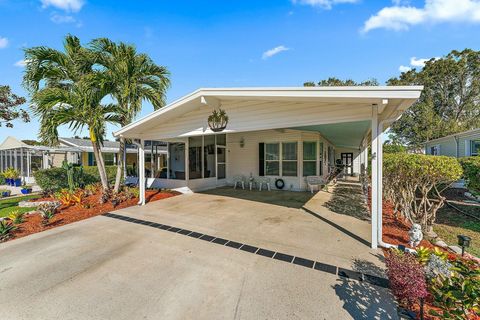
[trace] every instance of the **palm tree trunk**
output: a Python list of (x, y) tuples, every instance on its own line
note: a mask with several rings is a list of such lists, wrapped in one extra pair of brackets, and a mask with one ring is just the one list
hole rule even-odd
[(101, 152), (100, 145), (96, 137), (95, 133), (91, 130), (90, 131), (90, 137), (92, 144), (95, 158), (99, 172), (102, 188), (105, 190), (109, 189), (108, 179), (107, 176), (102, 154)]
[(123, 174), (124, 166), (124, 156), (125, 144), (125, 140), (122, 136), (120, 139), (120, 144), (118, 156), (118, 162), (117, 167), (116, 178), (114, 188), (114, 193), (118, 193), (120, 187), (121, 179)]

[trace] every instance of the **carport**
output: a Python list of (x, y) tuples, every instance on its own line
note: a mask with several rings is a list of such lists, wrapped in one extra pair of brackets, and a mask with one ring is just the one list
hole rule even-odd
[[(422, 90), (421, 86), (380, 86), (374, 87), (231, 88), (200, 89), (115, 132), (114, 136), (136, 139), (139, 145), (139, 172), (145, 172), (144, 142), (152, 140), (166, 141), (168, 145), (167, 178), (147, 180), (145, 174), (140, 174), (141, 204), (145, 204), (144, 190), (146, 186), (158, 188), (169, 188), (186, 187), (194, 191), (201, 191), (233, 184), (236, 176), (248, 176), (259, 179), (284, 180), (287, 190), (305, 190), (305, 175), (328, 177), (337, 160), (349, 159), (353, 161), (352, 174), (362, 174), (371, 165), (371, 190), (372, 194), (371, 217), (371, 248), (382, 245), (382, 143), (381, 138), (384, 130), (418, 99)], [(367, 163), (369, 146), (371, 151), (371, 164)], [(218, 119), (217, 123), (212, 123), (211, 119)]]

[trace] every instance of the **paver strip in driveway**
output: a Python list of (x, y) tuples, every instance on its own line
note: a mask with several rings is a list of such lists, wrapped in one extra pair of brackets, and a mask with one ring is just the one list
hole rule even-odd
[[(335, 241), (337, 236), (318, 228), (321, 221), (308, 215), (300, 216), (298, 212), (269, 207), (251, 207), (247, 212), (244, 205), (240, 213), (228, 214), (223, 206), (213, 210), (207, 206), (220, 204), (216, 198), (178, 196), (174, 201), (162, 200), (143, 207), (133, 207), (113, 213), (123, 216), (122, 220), (99, 216), (5, 243), (0, 244), (0, 306), (2, 320), (32, 319), (67, 320), (113, 319), (117, 320), (158, 319), (396, 319), (395, 305), (388, 290), (365, 281), (353, 281), (328, 272), (328, 266), (337, 266), (349, 270), (353, 269), (344, 256), (337, 256), (338, 265), (323, 259), (335, 248), (327, 248), (325, 255), (321, 246), (312, 246), (311, 241), (322, 241), (315, 238), (314, 229)], [(265, 257), (272, 256), (277, 252), (323, 262), (310, 268)], [(245, 245), (268, 249), (254, 253), (241, 249)], [(226, 245), (230, 240), (243, 244), (238, 251)], [(357, 251), (360, 247), (369, 252), (363, 244), (345, 243)], [(242, 233), (242, 229), (237, 229), (239, 221), (252, 234)], [(216, 238), (210, 241), (198, 239), (206, 234)], [(163, 232), (173, 226), (182, 229), (177, 232)], [(240, 208), (235, 201), (227, 207)], [(147, 221), (137, 224), (126, 222), (138, 220)], [(181, 230), (191, 231), (187, 237)], [(261, 228), (251, 228), (259, 223)], [(284, 224), (286, 218), (290, 223)]]

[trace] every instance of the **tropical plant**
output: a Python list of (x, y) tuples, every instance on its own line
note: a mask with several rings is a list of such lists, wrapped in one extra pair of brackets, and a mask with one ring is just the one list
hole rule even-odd
[(71, 191), (68, 189), (63, 189), (58, 192), (54, 194), (54, 198), (59, 201), (62, 205), (66, 206), (70, 206), (74, 205), (79, 204), (81, 203), (85, 195), (83, 190), (80, 189), (75, 191)]
[(446, 277), (440, 273), (431, 283), (431, 289), (433, 296), (435, 305), (441, 308), (442, 312), (431, 311), (432, 315), (438, 316), (444, 319), (478, 319), (480, 316), (480, 267), (473, 262), (460, 259), (456, 259), (450, 262), (454, 266), (449, 270), (453, 271), (453, 275)]
[(101, 147), (107, 123), (120, 124), (117, 105), (101, 103), (112, 91), (112, 86), (103, 73), (95, 69), (96, 55), (90, 50), (82, 46), (79, 39), (74, 36), (68, 35), (65, 39), (63, 52), (47, 47), (33, 47), (25, 50), (26, 64), (24, 79), (24, 85), (30, 92), (32, 99), (32, 107), (33, 113), (40, 118), (40, 130), (39, 137), (47, 144), (58, 144), (58, 127), (65, 125), (72, 129), (75, 133), (86, 129), (88, 131), (103, 188), (109, 188)]
[(14, 210), (16, 211), (12, 211), (8, 216), (9, 219), (15, 224), (19, 224), (23, 223), (24, 219), (25, 212), (20, 211), (18, 210)]
[(443, 190), (449, 187), (452, 183), (460, 178), (462, 174), (462, 169), (457, 160), (451, 157), (401, 153), (394, 154), (385, 154), (383, 163), (384, 167), (384, 184), (386, 197), (394, 204), (395, 212), (402, 215), (412, 223), (418, 223), (422, 225), (422, 229), (427, 232), (431, 231), (436, 218), (437, 211), (444, 205), (445, 199), (442, 195)]
[(59, 203), (51, 202), (47, 202), (40, 204), (37, 208), (42, 218), (42, 223), (45, 225), (49, 223), (49, 222), (55, 215), (59, 206)]
[(10, 239), (11, 234), (16, 228), (12, 223), (5, 220), (1, 220), (3, 221), (0, 221), (0, 242), (2, 242), (8, 240), (9, 237)]
[(7, 127), (13, 127), (12, 121), (19, 118), (25, 122), (29, 122), (30, 118), (27, 112), (19, 107), (26, 102), (25, 98), (16, 95), (12, 93), (9, 86), (0, 85), (0, 128), (3, 124)]
[[(100, 38), (92, 41), (91, 46), (93, 50), (97, 55), (97, 63), (102, 66), (108, 80), (112, 85), (112, 89), (111, 96), (115, 99), (120, 110), (119, 114), (120, 116), (119, 123), (124, 126), (132, 122), (135, 117), (141, 111), (143, 99), (149, 101), (155, 109), (163, 107), (165, 103), (165, 93), (170, 84), (169, 75), (169, 71), (165, 67), (157, 65), (153, 61), (148, 55), (138, 53), (133, 45), (126, 44), (122, 42), (116, 43), (106, 38)], [(125, 139), (120, 136), (120, 147), (118, 157), (118, 164), (114, 188), (114, 193), (118, 193), (123, 173), (124, 161)]]
[(20, 172), (12, 167), (9, 167), (4, 170), (3, 174), (6, 179), (15, 179), (19, 178), (20, 174)]

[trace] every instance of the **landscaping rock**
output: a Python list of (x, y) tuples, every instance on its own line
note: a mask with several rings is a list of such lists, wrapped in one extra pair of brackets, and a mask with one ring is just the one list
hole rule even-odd
[(47, 203), (55, 203), (59, 205), (59, 202), (57, 201), (42, 201), (34, 202), (26, 201), (22, 201), (18, 203), (18, 205), (19, 207), (32, 208), (38, 207), (39, 205)]
[(443, 248), (447, 248), (448, 246), (449, 245), (442, 240), (439, 240), (434, 243), (435, 245)]
[(457, 254), (461, 254), (462, 253), (462, 249), (460, 247), (456, 246), (451, 245), (453, 246), (448, 246), (449, 249), (453, 251)]

